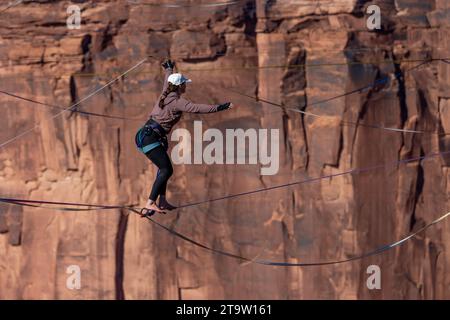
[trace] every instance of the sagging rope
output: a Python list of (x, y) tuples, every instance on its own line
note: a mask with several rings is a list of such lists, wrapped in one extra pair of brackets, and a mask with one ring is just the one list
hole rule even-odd
[[(188, 203), (177, 206), (177, 209), (192, 207), (207, 203), (210, 203), (235, 198), (249, 195), (288, 187), (322, 180), (350, 174), (359, 174), (365, 172), (411, 162), (425, 160), (437, 157), (438, 156), (450, 155), (450, 151), (444, 151), (422, 156), (399, 160), (390, 164), (386, 165), (383, 164), (365, 167), (352, 169), (338, 173), (301, 180), (274, 186), (228, 195), (196, 202)], [(0, 198), (0, 202), (11, 202), (34, 205), (40, 204), (59, 205), (73, 205), (73, 203), (67, 202), (61, 202), (43, 201), (7, 198)], [(93, 210), (114, 209), (124, 209), (135, 208), (135, 206), (129, 205), (130, 206), (108, 205), (78, 203), (77, 206), (85, 207), (85, 211)]]
[[(434, 134), (440, 136), (448, 134), (444, 133), (440, 133), (432, 131), (412, 130), (408, 129), (394, 128), (356, 122), (342, 120), (339, 122), (343, 125), (355, 126), (355, 127), (359, 126), (395, 132), (423, 134)], [(257, 96), (248, 95), (237, 90), (224, 87), (223, 89), (255, 100), (258, 102), (260, 101), (267, 104), (278, 107), (284, 110), (291, 111), (303, 114), (306, 116), (326, 118), (330, 116), (324, 115), (320, 115), (290, 107), (261, 98)], [(356, 93), (360, 93), (381, 84), (388, 82), (391, 77), (387, 76), (378, 80), (377, 80), (372, 84), (344, 93), (340, 95), (321, 100), (307, 104), (304, 108), (332, 101), (333, 100), (345, 97)], [(394, 74), (394, 77), (398, 77), (407, 72), (409, 72), (425, 64), (435, 61), (446, 61), (443, 59), (430, 59), (421, 63), (416, 66), (402, 72), (398, 72)]]
[[(395, 132), (426, 134), (435, 134), (439, 136), (448, 135), (445, 133), (439, 133), (432, 131), (427, 131), (393, 128), (356, 122), (341, 120), (340, 122), (342, 125), (359, 126)], [(233, 89), (231, 89), (224, 87), (224, 89), (237, 94), (281, 108), (285, 110), (291, 111), (314, 117), (328, 117), (325, 115), (320, 115), (300, 110), (296, 108), (284, 106), (283, 104), (279, 104), (256, 96), (252, 96)], [(305, 108), (315, 105), (321, 104), (360, 92), (364, 91), (388, 81), (390, 77), (388, 76), (377, 80), (372, 84), (332, 97), (305, 105)], [(14, 98), (54, 108), (63, 109), (62, 113), (68, 109), (62, 107), (45, 103), (0, 90), (0, 93), (7, 95)], [(142, 119), (136, 119), (117, 116), (113, 116), (97, 113), (82, 111), (75, 109), (70, 111), (91, 116), (101, 117), (131, 121), (142, 121)], [(435, 61), (445, 61), (445, 59), (438, 58), (440, 59), (428, 59), (424, 61), (416, 66), (402, 72), (399, 72), (393, 75), (396, 77), (413, 70), (425, 64)], [(157, 58), (153, 56), (148, 57)]]
[[(360, 255), (351, 258), (321, 262), (298, 263), (277, 262), (273, 261), (247, 258), (242, 256), (212, 248), (202, 244), (150, 218), (146, 216), (149, 221), (173, 235), (190, 243), (217, 254), (222, 255), (252, 263), (269, 266), (294, 267), (308, 267), (340, 264), (363, 259), (379, 254), (392, 249), (404, 243), (430, 227), (440, 222), (450, 216), (450, 212), (447, 213), (434, 220), (423, 227), (396, 242), (382, 246), (376, 249)], [(139, 213), (133, 209), (129, 209), (136, 213)]]
[[(359, 260), (385, 252), (403, 244), (404, 243), (430, 227), (442, 221), (450, 216), (450, 212), (447, 213), (434, 220), (418, 230), (393, 243), (382, 246), (376, 249), (360, 255), (345, 259), (321, 262), (299, 263), (294, 263), (280, 262), (257, 259), (251, 259), (240, 255), (210, 247), (192, 239), (156, 221), (148, 216), (144, 216), (149, 222), (166, 231), (172, 235), (196, 246), (216, 254), (232, 258), (249, 263), (253, 263), (268, 266), (295, 267), (308, 267), (317, 266), (334, 265)], [(0, 198), (0, 202), (22, 206), (41, 207), (36, 204), (56, 204), (70, 206), (88, 206), (93, 208), (85, 209), (62, 207), (52, 208), (56, 210), (67, 211), (101, 210), (112, 209), (125, 209), (142, 217), (141, 212), (130, 206), (120, 206), (94, 205), (78, 203), (58, 202), (51, 202), (47, 201), (11, 199)]]
[[(48, 107), (61, 110), (65, 110), (66, 108), (55, 105), (42, 102), (21, 96), (1, 90), (0, 89), (0, 93), (4, 94), (17, 99), (29, 102)], [(97, 113), (90, 112), (78, 110), (79, 109), (74, 109), (69, 111), (82, 114), (89, 116), (92, 116), (108, 118), (115, 119), (131, 121), (141, 121), (144, 119), (137, 119), (124, 117), (109, 115)]]
[[(302, 263), (293, 263), (279, 262), (256, 259), (252, 259), (224, 251), (212, 248), (198, 242), (156, 221), (148, 216), (144, 216), (149, 221), (173, 235), (196, 246), (217, 254), (229, 257), (243, 261), (247, 263), (254, 263), (262, 265), (290, 267), (297, 267), (320, 266), (338, 264), (363, 259), (392, 249), (404, 243), (418, 234), (448, 217), (450, 213), (450, 211), (420, 229), (396, 242), (383, 246), (371, 251), (351, 258), (324, 262)], [(138, 208), (131, 206), (113, 206), (109, 205), (63, 202), (6, 198), (0, 198), (0, 202), (16, 205), (57, 210), (62, 211), (83, 211), (104, 210), (125, 209), (142, 216)], [(386, 167), (386, 165), (376, 165), (376, 166), (354, 169), (344, 172), (285, 184), (241, 193), (203, 201), (181, 205), (177, 208), (185, 208), (199, 205), (204, 203), (208, 203), (261, 192), (290, 186), (303, 183), (311, 182), (352, 173), (359, 174), (367, 171)], [(405, 163), (419, 160), (423, 160), (441, 155), (450, 154), (450, 151), (447, 151), (419, 157), (406, 159), (398, 161), (395, 164)], [(60, 207), (44, 207), (41, 205), (57, 205)], [(73, 208), (75, 207), (83, 207), (81, 208)]]
[[(124, 77), (147, 61), (150, 57), (155, 58), (149, 55), (144, 59), (140, 61), (132, 67), (127, 70), (98, 89), (89, 94), (77, 102), (59, 112), (46, 120), (52, 120), (63, 114), (64, 112), (73, 110), (74, 108), (103, 90), (108, 87), (115, 82)], [(41, 126), (41, 124), (36, 124), (32, 128), (28, 129), (4, 142), (0, 144), (0, 149), (4, 147), (14, 141), (20, 138), (33, 131)]]
[(4, 8), (0, 10), (0, 14), (4, 13), (6, 11), (11, 8), (16, 6), (22, 3), (25, 0), (18, 0), (14, 1), (9, 4)]

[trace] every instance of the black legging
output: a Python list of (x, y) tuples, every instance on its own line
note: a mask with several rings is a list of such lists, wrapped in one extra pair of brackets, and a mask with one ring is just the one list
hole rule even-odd
[(150, 194), (149, 199), (153, 201), (156, 201), (159, 195), (165, 196), (167, 186), (167, 182), (173, 173), (173, 168), (169, 157), (167, 153), (162, 146), (160, 146), (146, 153), (146, 156), (159, 168), (157, 176), (154, 183)]
[[(154, 149), (146, 153), (147, 158), (151, 160), (158, 168), (158, 173), (149, 196), (149, 200), (156, 201), (159, 195), (165, 196), (167, 186), (167, 182), (173, 173), (173, 168), (169, 157), (163, 146), (159, 146)], [(155, 133), (153, 133), (144, 139), (144, 145), (150, 144), (154, 142), (158, 141)]]

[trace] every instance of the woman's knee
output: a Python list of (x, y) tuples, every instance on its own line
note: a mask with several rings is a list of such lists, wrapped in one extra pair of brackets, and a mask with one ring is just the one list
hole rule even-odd
[(163, 179), (165, 180), (169, 179), (172, 175), (173, 173), (173, 169), (171, 165), (170, 167), (166, 167), (161, 169), (160, 170), (159, 176)]

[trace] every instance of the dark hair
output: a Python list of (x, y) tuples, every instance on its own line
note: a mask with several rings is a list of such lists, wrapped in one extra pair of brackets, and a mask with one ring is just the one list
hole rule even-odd
[(162, 110), (165, 106), (164, 101), (168, 95), (169, 94), (172, 92), (176, 92), (179, 90), (179, 86), (175, 85), (171, 83), (168, 83), (167, 89), (164, 91), (160, 98), (159, 102), (159, 106)]

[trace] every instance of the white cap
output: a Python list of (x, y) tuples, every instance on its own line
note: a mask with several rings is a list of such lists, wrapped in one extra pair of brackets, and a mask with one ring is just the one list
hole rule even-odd
[(173, 73), (175, 74), (171, 74), (168, 78), (168, 82), (174, 85), (180, 85), (184, 83), (189, 83), (193, 81), (189, 79), (184, 77), (182, 74), (178, 73)]

